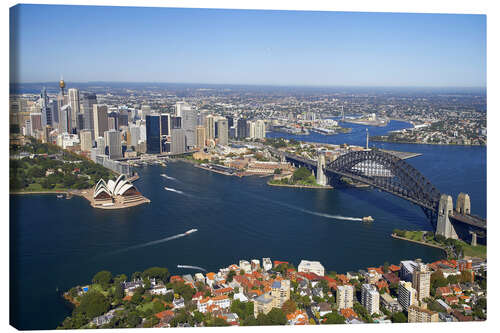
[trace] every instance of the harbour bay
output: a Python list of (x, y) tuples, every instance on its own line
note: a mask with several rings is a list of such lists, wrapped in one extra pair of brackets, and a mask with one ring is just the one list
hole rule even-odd
[[(270, 257), (274, 260), (290, 261), (296, 264), (302, 259), (318, 260), (329, 270), (343, 272), (382, 264), (386, 261), (397, 264), (400, 260), (418, 258), (428, 261), (443, 257), (441, 250), (390, 238), (393, 228), (430, 230), (431, 226), (420, 208), (381, 191), (353, 188), (328, 191), (269, 187), (264, 178), (254, 177), (241, 178), (224, 176), (180, 162), (172, 162), (167, 167), (149, 166), (138, 170), (142, 178), (135, 183), (145, 196), (151, 199), (151, 204), (114, 211), (92, 209), (84, 199), (76, 197), (70, 200), (57, 199), (55, 195), (11, 196), (11, 283), (12, 324), (21, 329), (54, 329), (71, 311), (59, 293), (77, 284), (85, 284), (99, 270), (107, 269), (115, 274), (139, 271), (151, 266), (164, 266), (174, 273), (191, 273), (195, 271), (175, 268), (178, 264), (199, 266), (212, 271), (243, 259)], [(432, 181), (440, 191), (456, 197), (459, 192), (470, 193), (473, 214), (486, 217), (486, 148), (482, 147), (373, 143), (377, 147), (423, 154), (408, 161)], [(306, 137), (268, 132), (269, 137), (279, 136), (307, 141), (364, 145), (366, 126), (349, 124), (353, 133), (328, 136), (313, 133)], [(407, 123), (393, 121), (385, 128), (369, 127), (370, 133), (376, 135), (407, 127)], [(134, 247), (182, 233), (195, 227), (199, 231), (185, 237), (141, 247)], [(376, 222), (368, 224), (330, 217), (336, 215), (347, 217), (373, 216)], [(167, 174), (172, 179), (167, 179), (160, 174)], [(165, 187), (177, 190), (166, 192)]]

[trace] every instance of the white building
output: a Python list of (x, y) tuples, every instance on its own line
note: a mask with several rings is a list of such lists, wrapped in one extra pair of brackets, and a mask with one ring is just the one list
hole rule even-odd
[(205, 298), (199, 301), (197, 307), (199, 312), (203, 313), (207, 312), (207, 307), (214, 305), (219, 307), (222, 309), (226, 309), (230, 307), (231, 303), (229, 297), (226, 295), (220, 295), (222, 296), (211, 297)]
[(354, 289), (352, 285), (341, 285), (337, 287), (337, 301), (338, 309), (352, 308), (353, 306)]
[(250, 273), (252, 271), (251, 266), (251, 264), (246, 260), (240, 260), (239, 263), (239, 268), (245, 271), (245, 273)]
[(398, 293), (398, 301), (405, 310), (409, 310), (407, 309), (412, 305), (417, 305), (417, 292), (412, 286), (411, 282), (401, 281), (399, 282)]
[(320, 276), (324, 276), (324, 266), (318, 261), (312, 261), (302, 260), (298, 266), (298, 272), (313, 273)]
[(379, 312), (379, 306), (380, 296), (375, 286), (371, 284), (363, 284), (362, 287), (361, 299), (361, 303), (366, 310), (367, 310), (370, 315), (373, 314), (378, 314)]
[(262, 264), (264, 271), (268, 271), (272, 269), (273, 267), (273, 266), (272, 262), (270, 258), (263, 258), (262, 260)]
[(79, 135), (73, 134), (64, 133), (58, 135), (56, 141), (57, 145), (65, 149), (68, 147), (78, 145), (80, 142), (78, 136)]

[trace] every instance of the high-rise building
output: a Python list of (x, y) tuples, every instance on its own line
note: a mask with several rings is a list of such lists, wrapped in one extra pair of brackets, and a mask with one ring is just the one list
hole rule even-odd
[(80, 130), (79, 136), (80, 134), (80, 146), (82, 151), (90, 152), (91, 149), (93, 145), (92, 134), (92, 133), (90, 130), (86, 129), (81, 131)]
[(362, 285), (361, 296), (361, 303), (366, 310), (367, 310), (370, 315), (379, 313), (379, 306), (380, 296), (375, 286), (371, 284), (364, 284)]
[[(50, 125), (51, 127), (55, 127), (55, 125), (59, 123), (59, 114), (58, 101), (56, 100), (52, 100), (49, 102), (50, 108), (51, 117), (52, 121), (52, 125), (51, 125), (47, 123), (47, 125)], [(47, 122), (49, 118), (47, 115)]]
[(205, 119), (206, 125), (205, 123), (206, 131), (206, 136), (207, 140), (211, 140), (215, 139), (215, 119), (213, 115), (208, 115)]
[(166, 113), (162, 113), (160, 116), (160, 132), (162, 136), (166, 136), (170, 135), (170, 133), (171, 123), (170, 125), (171, 119), (170, 114)]
[(178, 117), (182, 117), (182, 111), (184, 107), (190, 107), (189, 104), (184, 101), (177, 101), (175, 105), (175, 116)]
[(228, 123), (226, 118), (220, 118), (217, 120), (218, 130), (218, 143), (221, 145), (227, 146), (228, 144), (228, 134), (229, 136), (228, 129)]
[(251, 121), (250, 121), (246, 123), (248, 127), (249, 131), (248, 135), (250, 137), (248, 138), (255, 139), (255, 122)]
[(96, 138), (97, 155), (103, 155), (105, 154), (106, 146), (105, 138), (101, 136)]
[(94, 125), (93, 106), (98, 103), (97, 102), (96, 94), (94, 93), (87, 93), (83, 94), (82, 102), (81, 104), (82, 108), (81, 110), (84, 116), (84, 129), (87, 129), (91, 131), (93, 139), (94, 137)]
[(353, 308), (354, 289), (352, 285), (341, 285), (337, 287), (337, 301), (338, 309)]
[(30, 113), (30, 122), (31, 132), (33, 136), (35, 132), (36, 131), (41, 131), (43, 127), (42, 120), (42, 113)]
[(249, 134), (247, 130), (247, 122), (246, 118), (239, 118), (237, 122), (237, 138), (240, 139), (248, 138)]
[(255, 139), (264, 139), (266, 136), (266, 132), (265, 127), (266, 129), (265, 122), (262, 120), (260, 119), (255, 122), (255, 133), (254, 135)]
[(417, 295), (418, 300), (422, 302), (425, 298), (430, 297), (430, 281), (431, 273), (427, 266), (423, 264), (419, 261), (417, 261), (417, 266), (414, 270), (413, 273), (412, 286), (416, 289)]
[(60, 134), (65, 133), (71, 134), (72, 130), (72, 128), (71, 123), (72, 125), (71, 116), (72, 112), (71, 111), (71, 106), (68, 104), (63, 106), (60, 110), (59, 115), (59, 132)]
[(186, 152), (186, 138), (184, 130), (180, 128), (173, 128), (171, 132), (171, 145), (170, 150), (171, 148), (171, 154), (181, 154)]
[(105, 132), (105, 140), (108, 147), (109, 154), (109, 158), (112, 159), (118, 159), (123, 157), (122, 153), (121, 136), (120, 132), (115, 130), (110, 130)]
[(135, 125), (131, 125), (129, 128), (130, 132), (130, 145), (136, 147), (138, 144), (140, 139), (140, 127)]
[(145, 120), (147, 115), (150, 115), (151, 113), (151, 107), (148, 105), (142, 105), (141, 110), (141, 120)]
[(404, 261), (400, 261), (400, 270), (399, 275), (400, 279), (406, 281), (411, 282), (412, 280), (413, 272), (417, 265), (418, 264), (414, 261), (408, 260)]
[(203, 126), (197, 126), (196, 133), (196, 138), (197, 138), (196, 142), (196, 146), (199, 148), (203, 148), (205, 147), (206, 139), (206, 134), (205, 127)]
[(417, 295), (416, 290), (412, 287), (412, 283), (410, 282), (405, 281), (401, 281), (399, 282), (398, 293), (398, 301), (404, 309), (408, 311), (408, 308), (412, 305), (417, 305)]
[(42, 126), (44, 127), (47, 125), (53, 125), (53, 113), (52, 106), (49, 101), (48, 95), (47, 94), (45, 86), (42, 90), (41, 95), (40, 101), (41, 109), (40, 107), (42, 118)]
[(146, 136), (147, 154), (161, 154), (161, 142), (160, 119), (160, 115), (146, 115)]
[(186, 137), (186, 145), (190, 148), (195, 146), (196, 142), (196, 137), (197, 115), (197, 111), (192, 108), (191, 106), (184, 102), (181, 107), (182, 128), (184, 129)]
[(108, 130), (108, 121), (107, 106), (105, 105), (94, 104), (93, 107), (93, 116), (94, 134), (94, 138), (100, 137), (104, 137), (104, 132)]
[(72, 120), (72, 125), (71, 123), (72, 128), (77, 128), (77, 115), (80, 114), (80, 102), (79, 93), (78, 89), (74, 88), (70, 88), (69, 90), (68, 88), (68, 97), (72, 112), (71, 118)]

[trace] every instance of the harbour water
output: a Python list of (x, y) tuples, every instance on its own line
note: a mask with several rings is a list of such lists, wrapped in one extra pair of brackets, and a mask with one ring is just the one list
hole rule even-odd
[[(131, 274), (153, 266), (167, 267), (173, 273), (187, 274), (197, 271), (176, 266), (196, 266), (212, 271), (244, 259), (269, 257), (273, 260), (287, 260), (297, 265), (301, 259), (318, 260), (330, 271), (344, 272), (382, 264), (386, 261), (396, 264), (403, 259), (422, 258), (425, 262), (443, 257), (441, 250), (390, 238), (390, 232), (395, 228), (430, 230), (430, 225), (420, 208), (384, 192), (364, 189), (321, 190), (272, 187), (265, 185), (266, 179), (257, 177), (229, 177), (194, 167), (184, 162), (172, 162), (167, 167), (149, 166), (138, 170), (142, 178), (135, 184), (152, 203), (122, 210), (99, 210), (91, 208), (86, 200), (79, 197), (63, 200), (51, 195), (11, 196), (11, 265), (11, 324), (20, 329), (54, 329), (71, 311), (59, 294), (75, 285), (88, 283), (96, 272), (106, 269), (115, 275), (121, 273)], [(486, 216), (486, 147), (471, 147), (373, 143), (382, 148), (423, 153), (418, 157), (408, 160), (434, 183), (440, 191), (455, 196), (462, 191), (470, 193), (473, 214)], [(313, 133), (306, 137), (295, 137), (299, 140), (364, 145), (366, 126), (349, 124), (354, 129), (351, 134), (328, 136)], [(401, 122), (392, 122), (386, 128), (370, 127), (372, 136), (409, 125)], [(375, 223), (367, 224), (343, 218), (369, 216), (375, 217)], [(194, 227), (199, 231), (185, 236), (178, 236)], [(269, 136), (293, 137), (282, 133), (269, 133)]]

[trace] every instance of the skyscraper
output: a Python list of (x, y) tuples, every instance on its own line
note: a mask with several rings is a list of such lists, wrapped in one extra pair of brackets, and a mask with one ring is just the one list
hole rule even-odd
[(105, 140), (107, 144), (109, 151), (109, 158), (112, 159), (117, 159), (122, 158), (121, 136), (120, 132), (115, 130), (110, 130), (105, 132)]
[(247, 130), (247, 122), (246, 118), (239, 118), (237, 122), (237, 138), (239, 139), (243, 139), (248, 137), (249, 136)]
[(266, 137), (265, 124), (266, 123), (262, 120), (260, 119), (255, 122), (255, 131), (254, 135), (256, 139), (262, 139)]
[(191, 106), (186, 103), (181, 105), (182, 128), (184, 129), (186, 137), (186, 145), (190, 148), (195, 146), (196, 140), (197, 113)]
[(380, 296), (375, 286), (371, 284), (363, 284), (362, 287), (362, 292), (361, 294), (362, 302), (363, 307), (367, 310), (370, 315), (379, 313), (379, 300)]
[(145, 119), (146, 121), (146, 136), (147, 154), (161, 154), (161, 143), (160, 120), (160, 115), (146, 115)]
[(101, 136), (102, 137), (104, 136), (104, 132), (108, 130), (108, 122), (107, 107), (106, 105), (102, 105), (94, 104), (93, 107), (93, 113), (94, 137), (96, 138)]
[(170, 135), (170, 130), (171, 126), (170, 122), (171, 122), (170, 114), (166, 113), (162, 113), (160, 116), (160, 131), (162, 136), (166, 136)]
[(196, 132), (196, 136), (197, 140), (196, 141), (196, 146), (199, 148), (204, 148), (205, 146), (206, 138), (206, 134), (205, 127), (203, 126), (197, 126)]
[(171, 138), (171, 153), (174, 154), (178, 154), (185, 153), (186, 151), (186, 138), (184, 130), (180, 128), (174, 128), (172, 129)]
[(176, 117), (171, 117), (171, 125), (170, 129), (174, 129), (175, 128), (179, 129), (182, 128), (182, 118), (180, 117), (174, 116)]
[(80, 142), (81, 150), (89, 152), (91, 150), (92, 146), (92, 132), (89, 130), (88, 129), (80, 131), (79, 136), (80, 134)]
[(68, 104), (63, 106), (60, 110), (59, 115), (59, 134), (66, 133), (70, 134), (72, 129), (71, 124), (72, 124), (71, 117), (72, 112), (71, 111), (71, 106)]
[(80, 102), (79, 93), (78, 89), (74, 88), (70, 88), (69, 90), (68, 88), (68, 97), (72, 112), (71, 118), (72, 120), (72, 125), (71, 123), (72, 128), (77, 128), (77, 116), (80, 112)]
[(211, 140), (215, 139), (215, 119), (213, 115), (208, 115), (205, 119), (205, 125), (206, 129), (205, 132), (207, 136), (207, 140)]
[(228, 122), (226, 118), (220, 118), (217, 120), (218, 130), (218, 144), (223, 145), (227, 146), (228, 144)]
[(42, 121), (42, 126), (44, 127), (47, 125), (53, 125), (53, 114), (52, 109), (46, 90), (45, 86), (42, 90), (40, 97), (40, 106)]
[(30, 113), (30, 123), (31, 131), (32, 135), (34, 135), (36, 131), (41, 131), (43, 127), (42, 122), (42, 113)]
[(93, 139), (94, 137), (94, 127), (93, 106), (97, 103), (97, 99), (95, 93), (86, 93), (83, 95), (82, 102), (82, 106), (83, 110), (80, 110), (83, 112), (84, 118), (84, 129), (87, 129), (91, 131)]

